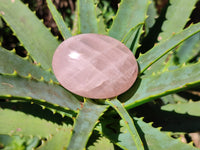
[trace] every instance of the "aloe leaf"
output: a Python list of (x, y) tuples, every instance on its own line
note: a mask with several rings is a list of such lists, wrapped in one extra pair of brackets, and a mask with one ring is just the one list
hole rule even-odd
[[(137, 109), (137, 113), (141, 115), (145, 116), (146, 120), (152, 121), (154, 125), (154, 127), (162, 127), (162, 132), (174, 132), (175, 134), (178, 133), (182, 134), (183, 133), (191, 133), (195, 132), (199, 130), (199, 126), (200, 118), (199, 116), (193, 116), (186, 113), (187, 114), (183, 114), (177, 113), (173, 111), (169, 111), (161, 110), (161, 108), (160, 104), (151, 103), (151, 104), (146, 107), (139, 107), (142, 109)], [(150, 118), (152, 119), (147, 119)], [(166, 122), (167, 120), (167, 124)]]
[(178, 62), (178, 58), (177, 58), (175, 49), (169, 52), (169, 53), (162, 57), (147, 69), (144, 73), (145, 76), (148, 76), (152, 74), (158, 74), (169, 70), (173, 70), (178, 68), (182, 66), (183, 65), (179, 65)]
[(106, 30), (106, 26), (104, 22), (104, 18), (103, 17), (102, 12), (96, 5), (96, 13), (98, 17), (97, 16), (98, 28), (98, 32), (99, 34), (103, 34), (106, 35), (107, 34)]
[[(80, 10), (76, 9), (75, 8), (73, 20), (73, 25), (71, 33), (72, 31), (72, 35), (76, 35), (80, 33), (79, 29), (80, 31), (79, 26), (79, 13), (78, 15), (79, 11)], [(75, 2), (75, 7), (77, 8), (78, 6), (78, 2)]]
[(54, 5), (51, 0), (46, 0), (47, 4), (48, 4), (48, 8), (49, 8), (54, 19), (56, 23), (61, 34), (64, 39), (65, 40), (72, 36), (70, 31), (66, 25), (62, 17), (56, 9), (56, 7)]
[[(196, 0), (189, 1), (185, 0), (183, 1), (187, 3), (183, 3), (179, 1), (172, 0), (171, 2), (170, 0), (170, 5), (167, 10), (166, 19), (167, 19), (163, 24), (162, 28), (162, 32), (160, 34), (158, 39), (162, 41), (163, 41), (170, 38), (173, 34), (180, 32), (184, 27), (186, 23), (187, 22), (196, 2)], [(151, 71), (147, 71), (147, 72), (151, 73), (152, 71), (155, 72), (158, 70), (161, 71), (163, 71), (170, 68), (175, 67), (175, 64), (178, 64), (174, 61), (175, 59), (173, 58), (178, 57), (174, 54), (170, 54), (165, 56), (154, 64), (151, 68)], [(174, 10), (177, 10), (176, 14), (175, 12), (174, 14)], [(168, 60), (167, 63), (163, 61)], [(187, 7), (188, 9), (184, 8)], [(185, 13), (184, 14), (184, 15), (181, 14)], [(181, 16), (183, 17), (180, 17)], [(174, 23), (175, 22), (177, 23)], [(163, 69), (160, 69), (161, 68)]]
[(117, 99), (112, 99), (114, 100), (106, 100), (107, 105), (108, 104), (115, 109), (125, 123), (125, 125), (127, 129), (131, 136), (132, 141), (136, 147), (137, 149), (138, 150), (144, 150), (143, 144), (140, 138), (140, 135), (139, 135), (134, 123), (132, 119), (129, 115), (125, 108), (122, 105)]
[(188, 101), (186, 99), (182, 97), (177, 94), (171, 94), (169, 95), (168, 95), (161, 97), (161, 99), (164, 105), (165, 103), (165, 105), (168, 104), (176, 104), (178, 102), (185, 103)]
[(179, 63), (181, 64), (186, 63), (199, 53), (200, 53), (200, 48), (199, 50), (200, 44), (199, 45), (200, 41), (200, 33), (198, 33), (189, 38), (184, 42), (183, 42), (177, 50), (176, 55), (178, 58)]
[(184, 103), (188, 101), (186, 98), (179, 96), (181, 95), (175, 94), (171, 94), (175, 102), (179, 102)]
[(132, 35), (133, 37), (133, 33), (136, 32), (137, 32), (138, 29), (142, 28), (143, 24), (144, 23), (140, 24), (139, 24), (131, 29), (124, 37), (121, 41), (122, 43), (127, 44), (127, 43), (129, 40)]
[(140, 35), (143, 29), (143, 23), (139, 24), (133, 28), (125, 35), (124, 40), (123, 38), (121, 42), (125, 44), (133, 53), (135, 55), (137, 48), (140, 46), (139, 41)]
[(80, 106), (79, 101), (70, 93), (59, 85), (51, 83), (47, 83), (42, 81), (35, 80), (30, 78), (24, 78), (17, 75), (0, 75), (0, 85), (1, 83), (0, 90), (0, 98), (17, 99), (25, 100), (30, 101), (35, 100), (44, 104), (48, 102), (56, 106), (61, 106), (76, 111)]
[[(186, 24), (186, 23), (189, 19), (189, 17), (193, 9), (196, 2), (196, 0), (190, 1), (185, 0), (184, 7), (182, 1), (180, 4), (180, 1), (176, 1), (172, 0), (171, 2), (170, 0), (170, 5), (167, 10), (166, 17), (167, 20), (163, 23), (162, 29), (163, 33), (162, 31), (157, 39), (162, 41), (168, 39), (174, 34), (179, 32), (182, 31)], [(155, 64), (157, 65), (152, 66), (152, 69), (155, 70), (155, 68), (162, 68), (160, 67), (164, 68), (160, 70), (164, 71), (164, 70), (178, 67), (179, 66), (175, 66), (179, 63), (178, 61), (179, 57), (176, 54), (176, 51), (171, 54), (166, 55), (162, 58), (165, 60), (167, 60), (167, 62), (165, 62), (164, 67), (162, 60), (160, 60)], [(175, 16), (174, 14), (174, 10), (178, 10)], [(186, 4), (189, 9), (185, 10)], [(176, 19), (176, 23), (174, 25), (174, 23)], [(182, 15), (184, 12), (184, 16)], [(186, 39), (185, 43), (187, 41)], [(181, 16), (183, 17), (178, 17)]]
[(168, 70), (167, 60), (171, 59), (172, 55), (172, 52), (169, 52), (169, 54), (162, 57), (148, 68), (146, 71), (145, 69), (144, 76), (148, 76), (154, 74), (158, 74), (167, 70), (164, 70), (167, 68)]
[[(180, 141), (182, 140), (178, 139), (174, 139), (165, 133), (161, 132), (160, 129), (161, 128), (153, 128), (151, 124), (150, 123), (146, 123), (141, 119), (135, 117), (133, 118), (136, 123), (136, 126), (141, 137), (145, 149), (150, 150), (160, 150), (164, 149), (171, 150), (179, 149), (184, 150), (197, 150), (197, 148), (196, 148), (191, 145), (186, 144)], [(132, 149), (136, 148), (135, 146), (128, 148), (129, 144), (130, 132), (129, 134), (127, 127), (126, 129), (126, 125), (122, 119), (120, 122), (121, 129), (120, 127), (120, 133), (117, 133), (117, 134), (112, 130), (108, 128), (105, 130), (101, 127), (103, 126), (98, 126), (98, 130), (102, 132), (106, 136), (113, 142), (117, 145), (121, 147), (123, 149)], [(113, 122), (115, 125), (116, 123), (115, 121), (115, 123)]]
[[(61, 116), (64, 117), (66, 116), (67, 117), (71, 118), (77, 115), (77, 114), (75, 111), (69, 110), (69, 108), (62, 107), (54, 104), (49, 103), (43, 100), (44, 101), (39, 100), (35, 100), (30, 98), (25, 98), (25, 97), (21, 99), (19, 97), (15, 99), (12, 97), (10, 97), (6, 96), (8, 97), (6, 102), (4, 101), (0, 101), (0, 106), (3, 108), (13, 109), (14, 107), (17, 108), (18, 111), (22, 111), (31, 114), (35, 114), (33, 115), (38, 116), (45, 117), (40, 114), (45, 113), (46, 113), (45, 119), (48, 120), (50, 120), (59, 124), (62, 119)], [(54, 114), (54, 116), (50, 116), (53, 114)]]
[(103, 18), (103, 16), (100, 16), (98, 19), (98, 33), (101, 34), (107, 35), (107, 33), (105, 29), (106, 29), (105, 26)]
[(98, 33), (98, 26), (96, 14), (94, 2), (93, 0), (78, 0), (78, 10), (79, 24), (78, 22), (79, 26), (79, 29), (80, 33)]
[(54, 82), (58, 82), (57, 81), (55, 77), (50, 71), (46, 71), (39, 66), (36, 65), (32, 63), (26, 59), (22, 58), (18, 56), (14, 53), (4, 49), (5, 48), (0, 47), (0, 73), (3, 74), (11, 74), (15, 71), (17, 71), (19, 75), (24, 76), (28, 76), (30, 73), (32, 76), (32, 77), (39, 80), (39, 79), (44, 78), (44, 80), (48, 82), (48, 81), (53, 80)]
[[(159, 39), (164, 40), (168, 39), (169, 38), (175, 33), (177, 33), (181, 31), (185, 26), (187, 21), (188, 21), (192, 11), (194, 9), (196, 1), (198, 0), (189, 0), (191, 1), (185, 0), (180, 1), (174, 0), (170, 0), (170, 5), (167, 10), (166, 16), (166, 20), (163, 25), (162, 27), (162, 31), (159, 36)], [(176, 13), (174, 13), (174, 10), (176, 10)]]
[(35, 148), (39, 143), (39, 138), (37, 137), (27, 137), (14, 136), (4, 135), (0, 135), (0, 145), (1, 149), (6, 150), (22, 150), (26, 149), (27, 150), (31, 150)]
[(79, 112), (74, 124), (74, 125), (70, 142), (67, 149), (70, 150), (80, 150), (85, 148), (90, 135), (91, 135), (93, 129), (95, 125), (98, 121), (99, 117), (103, 114), (103, 112), (107, 110), (108, 106), (104, 105), (100, 105), (90, 102), (92, 101), (86, 100), (85, 101), (82, 107)]
[(117, 13), (113, 20), (113, 23), (111, 27), (109, 32), (109, 36), (110, 36), (117, 39), (117, 40), (121, 41), (130, 30), (139, 24), (144, 23), (145, 17), (146, 17), (147, 7), (149, 3), (149, 1), (147, 0), (122, 0), (121, 2)]
[(149, 32), (149, 29), (154, 25), (155, 21), (155, 20), (158, 16), (156, 11), (157, 11), (155, 6), (155, 2), (152, 0), (150, 0), (150, 2), (147, 12), (147, 16), (148, 16), (146, 20), (145, 21), (145, 34), (146, 36)]
[(126, 38), (129, 37), (129, 39), (126, 39), (125, 45), (131, 50), (132, 50), (134, 54), (135, 54), (137, 47), (138, 49), (139, 43), (139, 38), (142, 33), (142, 27), (139, 25), (143, 25), (145, 21), (146, 18), (147, 8), (150, 3), (149, 4), (149, 0), (122, 0), (119, 6), (119, 7), (118, 11), (116, 15), (113, 19), (113, 23), (109, 31), (108, 35), (120, 41), (122, 41)]
[(121, 100), (126, 101), (125, 106), (127, 109), (132, 108), (150, 101), (154, 99), (162, 96), (180, 91), (191, 87), (200, 84), (200, 75), (199, 77), (200, 71), (200, 62), (195, 64), (185, 66), (181, 68), (179, 68), (175, 70), (167, 71), (160, 74), (148, 76), (149, 77), (144, 77), (138, 78), (134, 86), (125, 93), (118, 97)]
[(188, 113), (187, 114), (194, 116), (200, 116), (200, 109), (199, 111), (200, 105), (200, 101), (195, 102), (191, 101), (187, 102), (189, 103), (184, 103), (170, 104), (162, 106), (161, 109), (167, 111), (175, 111), (177, 113), (184, 114)]
[(95, 143), (94, 144), (94, 145), (88, 147), (87, 149), (90, 150), (104, 150), (102, 149), (107, 150), (114, 150), (114, 146), (113, 145), (110, 141), (111, 140), (106, 139), (108, 138), (102, 137)]
[[(125, 130), (124, 129), (122, 130), (120, 123), (120, 118), (112, 116), (107, 116), (105, 115), (100, 121), (100, 123), (96, 126), (95, 130), (99, 131), (99, 133), (107, 138), (113, 143), (119, 147), (123, 149), (137, 149), (133, 140), (130, 133), (126, 134), (119, 134), (121, 133)], [(125, 131), (128, 132), (128, 130), (126, 126), (123, 127), (127, 130)], [(126, 144), (121, 144), (121, 142), (125, 142), (126, 140)], [(122, 123), (125, 123), (123, 122), (125, 121), (121, 120)], [(126, 136), (121, 136), (121, 135), (125, 135)]]
[(36, 149), (39, 150), (51, 150), (49, 149), (56, 150), (62, 150), (66, 149), (67, 145), (69, 141), (69, 135), (71, 131), (71, 128), (73, 127), (67, 127), (67, 128), (60, 130), (47, 141), (42, 144), (39, 148)]
[(4, 101), (0, 101), (0, 105), (2, 109), (11, 109), (15, 108), (15, 111), (19, 111), (23, 112), (27, 114), (32, 114), (30, 115), (36, 116), (40, 118), (44, 119), (48, 121), (51, 121), (60, 125), (64, 122), (68, 124), (72, 124), (72, 117), (76, 116), (76, 113), (69, 114), (73, 111), (65, 111), (65, 109), (64, 109), (60, 111), (59, 109), (55, 108), (54, 109), (49, 107), (45, 107), (44, 105), (37, 104), (37, 103), (20, 100), (7, 100), (6, 102)]
[(184, 30), (177, 34), (176, 34), (169, 39), (165, 41), (158, 44), (149, 51), (146, 53), (140, 56), (138, 59), (139, 66), (141, 71), (140, 72), (142, 73), (147, 69), (153, 64), (166, 54), (171, 50), (184, 41), (200, 31), (200, 23), (193, 25)]
[(4, 109), (0, 108), (0, 133), (2, 134), (21, 135), (28, 136), (32, 135), (33, 136), (50, 138), (50, 134), (52, 134), (52, 135), (57, 133), (59, 128), (62, 128), (62, 131), (59, 132), (63, 132), (69, 128), (70, 129), (71, 129), (70, 125), (63, 124), (62, 126), (56, 124), (37, 117), (32, 116), (19, 111), (16, 111), (8, 109)]
[(53, 55), (53, 54), (59, 43), (57, 40), (44, 25), (28, 7), (19, 0), (12, 1), (10, 0), (0, 0), (1, 5), (0, 6), (0, 11), (4, 13), (0, 14), (1, 16), (7, 23), (10, 26), (14, 33), (25, 48), (36, 62), (41, 64), (41, 65), (44, 69), (48, 69), (51, 68), (51, 63)]

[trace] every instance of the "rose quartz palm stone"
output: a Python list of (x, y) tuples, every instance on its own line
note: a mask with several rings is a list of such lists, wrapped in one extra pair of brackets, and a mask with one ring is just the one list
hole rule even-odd
[(55, 75), (60, 84), (68, 90), (78, 95), (89, 98), (98, 99), (102, 99), (111, 98), (119, 95), (127, 90), (132, 86), (135, 81), (137, 77), (138, 72), (138, 68), (136, 60), (134, 56), (130, 50), (123, 44), (117, 40), (108, 36), (96, 34), (88, 33), (90, 34), (81, 34), (70, 38), (64, 41), (59, 45), (54, 54), (52, 64)]

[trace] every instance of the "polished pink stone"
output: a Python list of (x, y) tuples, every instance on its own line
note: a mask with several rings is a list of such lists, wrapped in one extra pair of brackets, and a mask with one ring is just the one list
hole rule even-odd
[(76, 94), (84, 97), (96, 99), (100, 99), (111, 98), (119, 95), (127, 90), (132, 86), (135, 81), (137, 77), (138, 72), (138, 68), (136, 60), (134, 56), (130, 50), (123, 44), (117, 40), (108, 36), (89, 33), (91, 34), (81, 34), (70, 38), (62, 42), (57, 49), (53, 57), (53, 70), (57, 79), (63, 87)]

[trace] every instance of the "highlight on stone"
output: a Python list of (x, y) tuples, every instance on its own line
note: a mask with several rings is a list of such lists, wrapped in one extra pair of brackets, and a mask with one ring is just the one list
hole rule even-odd
[(128, 90), (132, 86), (136, 79), (138, 74), (138, 66), (135, 58), (131, 51), (123, 44), (119, 41), (111, 37), (103, 35), (89, 33), (87, 34), (82, 34), (74, 36), (64, 41), (59, 45), (54, 54), (52, 64), (54, 73), (57, 79), (62, 86), (73, 93), (85, 97), (95, 99), (102, 99), (111, 98), (119, 95)]

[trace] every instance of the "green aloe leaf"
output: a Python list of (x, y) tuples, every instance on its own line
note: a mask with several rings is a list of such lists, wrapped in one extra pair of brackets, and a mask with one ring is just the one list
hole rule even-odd
[(156, 17), (157, 18), (158, 17), (157, 12), (155, 5), (155, 2), (152, 0), (150, 0), (150, 2), (147, 12), (147, 16), (148, 16), (146, 20), (145, 21), (145, 34), (146, 36), (149, 32), (149, 29), (154, 25)]
[(184, 114), (188, 113), (187, 114), (194, 116), (200, 116), (200, 109), (199, 111), (200, 105), (200, 101), (195, 102), (191, 101), (190, 101), (186, 103), (169, 104), (162, 106), (161, 109), (167, 111), (175, 111), (177, 113)]
[(200, 31), (200, 23), (193, 25), (182, 31), (180, 33), (176, 34), (169, 39), (158, 44), (149, 51), (146, 53), (140, 56), (138, 59), (139, 66), (141, 71), (140, 72), (142, 73), (147, 69), (153, 64), (166, 54), (171, 50), (184, 41)]
[[(167, 10), (166, 19), (162, 26), (162, 31), (160, 34), (158, 39), (161, 41), (165, 41), (165, 40), (170, 38), (173, 34), (178, 33), (183, 30), (184, 26), (185, 28), (186, 23), (189, 19), (189, 17), (193, 9), (196, 2), (196, 0), (189, 1), (185, 0), (183, 1), (185, 2), (173, 0), (171, 2), (170, 0), (170, 5)], [(183, 58), (177, 56), (176, 53), (168, 53), (170, 54), (166, 55), (160, 59), (151, 66), (151, 69), (146, 71), (149, 74), (153, 73), (152, 72), (156, 73), (159, 71), (163, 71), (167, 69), (175, 68), (177, 63), (174, 61), (176, 60), (175, 57), (179, 58)], [(174, 14), (174, 10), (177, 10), (176, 14), (175, 12)], [(184, 55), (184, 53), (182, 52), (180, 53)], [(187, 40), (186, 41), (182, 43), (184, 44)], [(184, 15), (181, 14), (185, 13), (184, 14)], [(190, 39), (189, 37), (188, 41)], [(190, 50), (187, 51), (190, 52)], [(189, 45), (191, 44), (186, 44)], [(190, 56), (192, 55), (187, 55)], [(186, 8), (187, 6), (187, 10)]]
[(89, 150), (104, 150), (102, 149), (107, 150), (115, 150), (113, 144), (109, 141), (111, 140), (106, 139), (108, 138), (102, 137), (99, 139), (98, 140), (98, 141), (92, 145), (87, 148)]
[(115, 17), (114, 18), (113, 23), (109, 31), (109, 36), (110, 36), (117, 39), (117, 40), (121, 41), (130, 30), (139, 24), (144, 23), (144, 22), (146, 15), (148, 3), (148, 0), (122, 0), (119, 7), (118, 11)]
[(79, 112), (74, 124), (72, 135), (70, 142), (67, 149), (70, 150), (80, 150), (85, 148), (90, 135), (92, 134), (92, 131), (94, 127), (98, 121), (99, 117), (103, 114), (103, 112), (107, 110), (108, 106), (104, 105), (99, 105), (92, 102), (89, 101), (91, 100), (86, 99), (82, 107)]
[[(108, 35), (120, 41), (121, 41), (129, 34), (131, 30), (140, 24), (144, 24), (146, 16), (147, 10), (149, 3), (149, 1), (147, 0), (122, 0), (119, 6), (119, 7), (118, 11), (116, 15), (113, 19), (113, 23), (109, 31), (109, 33)], [(133, 32), (128, 41), (126, 44), (126, 46), (133, 50), (133, 53), (135, 53), (136, 49), (139, 45), (138, 44), (140, 35), (142, 32), (142, 30), (137, 31), (137, 30), (134, 32)]]
[(177, 94), (171, 94), (169, 95), (168, 95), (161, 97), (161, 99), (165, 105), (170, 103), (171, 104), (176, 104), (178, 102), (184, 103), (187, 102), (187, 99), (186, 99), (182, 97)]
[[(75, 9), (74, 14), (73, 21), (73, 25), (71, 33), (72, 31), (72, 35), (76, 35), (80, 33), (79, 24), (80, 21), (79, 16), (79, 10), (77, 9)], [(78, 4), (76, 1), (75, 6), (77, 8), (78, 8)]]
[(46, 104), (48, 107), (48, 103), (50, 103), (56, 106), (60, 106), (68, 108), (75, 111), (80, 107), (79, 101), (70, 93), (59, 85), (36, 80), (29, 78), (24, 78), (17, 75), (0, 75), (0, 98), (17, 99), (25, 100), (30, 101), (42, 102), (42, 104)]
[[(166, 20), (163, 24), (162, 27), (162, 31), (159, 36), (157, 40), (164, 41), (169, 38), (176, 33), (178, 33), (183, 30), (184, 26), (185, 28), (186, 23), (189, 19), (189, 17), (193, 9), (196, 2), (196, 0), (189, 1), (185, 0), (183, 1), (185, 2), (183, 5), (182, 1), (180, 2), (181, 1), (172, 0), (167, 10), (166, 16)], [(166, 71), (166, 69), (173, 69), (179, 67), (175, 65), (179, 64), (178, 63), (178, 59), (182, 57), (178, 57), (175, 50), (174, 49), (175, 52), (167, 54), (152, 65), (151, 69), (146, 72), (149, 74), (153, 73), (152, 72), (156, 73), (159, 71)], [(177, 10), (177, 13), (174, 13), (174, 10)], [(187, 40), (186, 41), (182, 43), (184, 44)], [(188, 9), (184, 8), (187, 7)], [(185, 13), (184, 14), (184, 15), (181, 14)], [(190, 39), (189, 37), (188, 41)], [(182, 53), (183, 55), (185, 54), (183, 53)]]
[(66, 149), (67, 145), (69, 141), (69, 139), (70, 135), (69, 137), (72, 127), (70, 126), (66, 128), (59, 129), (57, 133), (55, 134), (41, 145), (37, 150), (62, 150)]
[(15, 53), (9, 51), (4, 49), (5, 48), (0, 47), (0, 73), (3, 74), (12, 74), (15, 70), (19, 75), (24, 76), (28, 76), (30, 73), (32, 77), (39, 80), (39, 79), (44, 78), (44, 80), (48, 82), (48, 81), (53, 80), (54, 82), (58, 82), (57, 81), (55, 77), (50, 71), (46, 71), (39, 66), (36, 65), (32, 63), (26, 58), (25, 59), (16, 55)]
[[(141, 119), (134, 117), (133, 119), (136, 125), (138, 131), (141, 136), (142, 141), (144, 146), (144, 149), (153, 150), (164, 150), (162, 149), (171, 150), (176, 150), (174, 149), (181, 150), (197, 150), (197, 148), (196, 148), (191, 145), (186, 144), (180, 141), (182, 140), (178, 139), (174, 139), (165, 133), (161, 132), (159, 128), (153, 128), (151, 124), (145, 122)], [(123, 149), (136, 149), (136, 146), (133, 146), (129, 147), (130, 145), (129, 140), (131, 136), (130, 133), (126, 127), (126, 125), (122, 119), (120, 122), (120, 133), (116, 133), (116, 131), (108, 128), (104, 129), (103, 129), (101, 125), (100, 125), (96, 128), (101, 132), (113, 142), (117, 145)], [(105, 123), (106, 126), (113, 126), (113, 129), (116, 124), (116, 121), (113, 122), (113, 124), (106, 124), (110, 121), (107, 120)]]
[(33, 102), (22, 100), (18, 100), (14, 99), (14, 100), (0, 101), (0, 105), (2, 109), (11, 109), (15, 108), (15, 111), (19, 111), (23, 112), (27, 114), (32, 114), (30, 115), (36, 116), (40, 118), (42, 118), (46, 120), (51, 121), (60, 125), (64, 122), (70, 124), (72, 124), (72, 120), (69, 118), (76, 116), (76, 113), (72, 111), (67, 110), (63, 108), (61, 109), (59, 109), (60, 107), (51, 108), (37, 103), (33, 101)]
[[(189, 0), (191, 1), (185, 0), (180, 1), (174, 0), (170, 0), (170, 5), (167, 10), (166, 16), (166, 20), (162, 26), (162, 31), (159, 36), (159, 39), (164, 40), (168, 39), (175, 33), (177, 33), (181, 31), (185, 26), (187, 21), (188, 21), (192, 11), (194, 9), (196, 1), (198, 0)], [(176, 10), (176, 13), (173, 11)]]
[(200, 84), (200, 75), (199, 77), (200, 71), (200, 62), (198, 62), (198, 63), (190, 65), (188, 65), (178, 69), (164, 72), (159, 74), (153, 75), (146, 77), (147, 76), (143, 77), (137, 79), (135, 85), (125, 93), (118, 97), (120, 100), (125, 101), (125, 106), (127, 109), (132, 108), (150, 101), (156, 98), (172, 93), (185, 89), (189, 88), (193, 86), (198, 85)]
[(106, 26), (104, 22), (105, 21), (102, 14), (102, 12), (96, 5), (96, 13), (98, 17), (97, 19), (98, 25), (98, 32), (99, 34), (103, 34), (106, 35), (107, 34), (106, 30)]
[(26, 149), (27, 150), (31, 150), (35, 148), (39, 143), (39, 138), (37, 137), (30, 137), (14, 136), (4, 135), (0, 135), (0, 145), (1, 149), (6, 150), (22, 150)]
[(50, 8), (51, 14), (52, 14), (55, 21), (57, 25), (60, 32), (64, 39), (65, 40), (72, 36), (70, 31), (66, 25), (62, 17), (56, 9), (56, 8), (52, 2), (51, 0), (46, 0), (48, 5), (49, 10)]
[(78, 21), (79, 27), (79, 32), (82, 33), (98, 33), (98, 24), (96, 14), (94, 2), (93, 0), (78, 0), (78, 15), (79, 23)]
[(142, 31), (143, 27), (143, 23), (139, 24), (133, 28), (129, 31), (121, 42), (125, 44), (133, 53), (135, 55), (137, 49), (140, 45), (138, 41), (139, 41), (140, 35)]
[(25, 48), (36, 62), (41, 64), (41, 65), (44, 69), (48, 69), (51, 68), (51, 63), (53, 55), (53, 54), (59, 43), (57, 40), (51, 33), (44, 25), (28, 7), (19, 0), (13, 0), (15, 1), (7, 0), (0, 0), (1, 5), (0, 6), (0, 14), (1, 16), (11, 28)]
[(114, 100), (107, 100), (106, 103), (110, 105), (110, 106), (114, 108), (121, 117), (125, 124), (125, 128), (126, 127), (128, 132), (130, 133), (132, 141), (131, 142), (132, 144), (136, 146), (137, 150), (144, 150), (143, 144), (140, 138), (140, 135), (139, 135), (134, 123), (132, 119), (129, 115), (125, 108), (122, 105), (117, 99), (112, 99)]
[(189, 61), (199, 53), (200, 53), (200, 33), (198, 33), (189, 38), (184, 42), (183, 42), (177, 50), (176, 56), (178, 57), (179, 64), (187, 63)]
[[(167, 60), (172, 57), (172, 52), (169, 52), (168, 54), (162, 57), (148, 68), (146, 71), (145, 69), (144, 76), (151, 76), (153, 74), (157, 74), (168, 70)], [(167, 70), (166, 69), (167, 67)]]
[(40, 118), (29, 115), (19, 111), (16, 111), (8, 109), (4, 109), (0, 108), (0, 133), (3, 134), (19, 135), (30, 136), (44, 137), (48, 139), (51, 137), (51, 133), (52, 135), (56, 134), (58, 129), (63, 130), (58, 132), (64, 132), (71, 129), (71, 126), (69, 125), (63, 124), (62, 126), (45, 120)]

